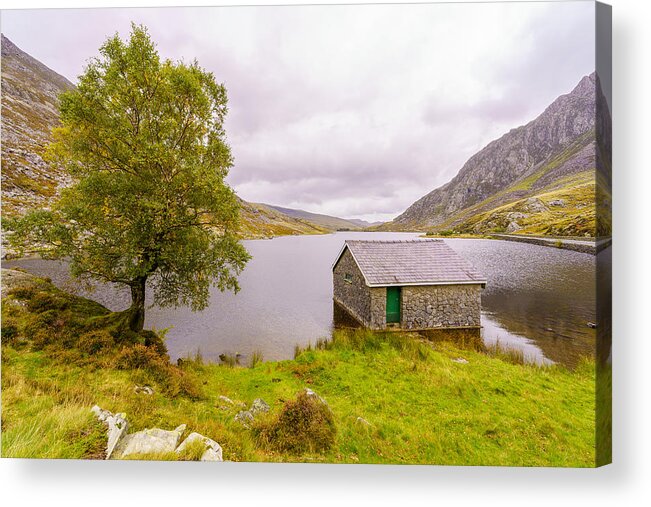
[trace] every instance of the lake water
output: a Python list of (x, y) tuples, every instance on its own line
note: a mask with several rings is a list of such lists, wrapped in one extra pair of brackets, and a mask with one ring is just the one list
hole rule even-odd
[[(186, 308), (148, 308), (145, 326), (158, 329), (169, 328), (167, 344), (172, 359), (188, 356), (200, 351), (205, 360), (218, 361), (220, 353), (242, 354), (244, 362), (253, 351), (260, 350), (267, 361), (291, 358), (296, 344), (303, 346), (330, 335), (333, 328), (333, 311), (331, 266), (346, 239), (416, 239), (419, 235), (408, 233), (341, 233), (317, 236), (289, 236), (266, 240), (244, 241), (245, 246), (253, 257), (240, 277), (241, 291), (236, 295), (213, 289), (209, 307), (199, 313)], [(487, 277), (488, 283), (482, 294), (482, 337), (487, 344), (500, 340), (500, 344), (521, 349), (533, 361), (562, 363), (572, 366), (581, 356), (595, 354), (595, 331), (587, 326), (587, 322), (596, 322), (595, 257), (587, 254), (515, 242), (477, 239), (445, 239), (448, 245), (470, 261)], [(20, 266), (36, 274), (49, 277), (59, 286), (94, 299), (115, 311), (127, 308), (130, 302), (129, 293), (101, 284), (90, 294), (70, 280), (65, 263), (32, 259), (3, 262), (4, 267)]]

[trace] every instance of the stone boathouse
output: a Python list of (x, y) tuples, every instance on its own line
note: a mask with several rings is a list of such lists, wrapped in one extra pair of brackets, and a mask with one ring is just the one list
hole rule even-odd
[(334, 300), (362, 325), (372, 329), (398, 328), (410, 330), (480, 328), (481, 292), (487, 280), (468, 262), (441, 240), (433, 239), (404, 241), (370, 241), (346, 240), (332, 267)]

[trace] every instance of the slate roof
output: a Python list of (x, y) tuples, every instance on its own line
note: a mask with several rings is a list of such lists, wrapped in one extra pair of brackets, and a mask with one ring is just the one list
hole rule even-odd
[(476, 270), (472, 264), (458, 254), (440, 239), (427, 239), (425, 240), (393, 241), (361, 240), (346, 240), (343, 248), (335, 262), (335, 267), (345, 249), (349, 249), (369, 286), (406, 285), (479, 284), (485, 285), (487, 279)]

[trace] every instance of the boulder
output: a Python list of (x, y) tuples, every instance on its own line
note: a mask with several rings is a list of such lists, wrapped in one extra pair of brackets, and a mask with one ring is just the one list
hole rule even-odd
[(250, 409), (249, 408), (250, 413), (254, 416), (260, 413), (267, 413), (270, 409), (269, 405), (261, 398), (256, 398), (253, 402)]
[(506, 216), (507, 220), (511, 221), (515, 221), (527, 218), (529, 215), (526, 214), (521, 212), (508, 212)]
[(244, 411), (241, 411), (236, 414), (234, 419), (242, 424), (245, 428), (249, 428), (251, 423), (254, 421), (254, 416), (251, 412), (247, 410), (242, 410)]
[(180, 454), (186, 449), (188, 445), (198, 441), (203, 442), (205, 449), (199, 461), (223, 461), (223, 455), (221, 446), (213, 440), (198, 433), (193, 432), (182, 442), (176, 450), (176, 452)]
[(251, 423), (254, 421), (256, 415), (263, 413), (269, 412), (270, 408), (268, 404), (264, 400), (260, 398), (256, 398), (253, 402), (251, 406), (248, 410), (242, 410), (235, 415), (235, 420), (241, 423), (245, 428), (249, 428)]
[(507, 234), (508, 233), (511, 233), (516, 232), (521, 229), (521, 227), (517, 222), (513, 221), (511, 222), (510, 222), (506, 229)]
[(105, 423), (108, 427), (108, 438), (105, 459), (110, 459), (114, 452), (117, 446), (122, 440), (128, 429), (128, 423), (126, 419), (126, 415), (123, 413), (114, 414), (107, 410), (101, 409), (98, 405), (94, 405), (91, 410), (97, 417), (100, 421)]
[(566, 204), (565, 200), (561, 199), (557, 199), (555, 200), (549, 201), (548, 204), (549, 206), (558, 207), (564, 207)]
[(532, 196), (531, 198), (527, 199), (526, 203), (526, 207), (528, 211), (535, 213), (547, 211), (547, 208), (541, 200)]
[(115, 450), (115, 459), (122, 459), (131, 456), (146, 454), (157, 454), (161, 453), (174, 452), (177, 447), (182, 434), (187, 426), (183, 424), (171, 431), (164, 430), (157, 428), (147, 429), (131, 434), (124, 436)]
[(133, 391), (137, 394), (142, 394), (151, 395), (154, 393), (153, 389), (149, 386), (138, 386), (136, 385)]
[(326, 401), (312, 390), (309, 388), (304, 388), (304, 392), (307, 397), (308, 395), (308, 397), (316, 400), (323, 405), (329, 408), (329, 407)]
[(233, 405), (234, 403), (231, 399), (225, 396), (221, 395), (217, 398), (221, 401), (227, 404)]

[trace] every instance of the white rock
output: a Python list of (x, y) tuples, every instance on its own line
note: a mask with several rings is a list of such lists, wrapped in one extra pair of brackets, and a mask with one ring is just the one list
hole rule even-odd
[(508, 233), (512, 233), (517, 231), (521, 229), (521, 227), (517, 222), (513, 221), (511, 221), (508, 225), (506, 229), (507, 234)]
[(259, 413), (267, 413), (270, 409), (269, 405), (261, 398), (256, 398), (253, 402), (249, 411), (253, 416), (257, 415)]
[(235, 415), (234, 419), (242, 424), (245, 428), (249, 428), (251, 423), (254, 421), (254, 417), (252, 413), (248, 410), (244, 411), (244, 410), (239, 412)]
[(136, 385), (134, 389), (135, 393), (137, 394), (141, 394), (151, 395), (154, 393), (153, 389), (149, 386), (138, 386)]
[(520, 212), (510, 212), (506, 214), (506, 216), (507, 220), (511, 221), (515, 221), (527, 218), (529, 216), (524, 213)]
[(174, 452), (177, 447), (182, 434), (187, 426), (183, 424), (172, 431), (163, 430), (158, 428), (147, 429), (131, 434), (124, 436), (115, 450), (115, 459), (121, 459), (130, 456), (142, 454)]
[(316, 398), (320, 403), (326, 406), (328, 406), (327, 402), (320, 396), (312, 390), (309, 388), (304, 388), (304, 391), (307, 396)]
[(219, 400), (231, 405), (232, 405), (235, 403), (229, 398), (225, 396), (221, 395), (218, 398)]
[(198, 441), (202, 441), (205, 446), (205, 450), (200, 459), (202, 461), (223, 461), (223, 455), (221, 446), (213, 440), (198, 433), (193, 432), (182, 442), (176, 450), (177, 454), (183, 452), (189, 444)]
[(101, 409), (98, 405), (94, 405), (91, 410), (97, 417), (100, 421), (105, 423), (108, 427), (108, 438), (106, 452), (106, 459), (110, 459), (119, 443), (123, 440), (128, 428), (128, 423), (126, 419), (126, 415), (123, 413), (112, 414), (110, 411)]
[(536, 213), (540, 212), (547, 211), (547, 208), (541, 200), (532, 196), (531, 198), (527, 199), (526, 203), (526, 207), (528, 211)]

